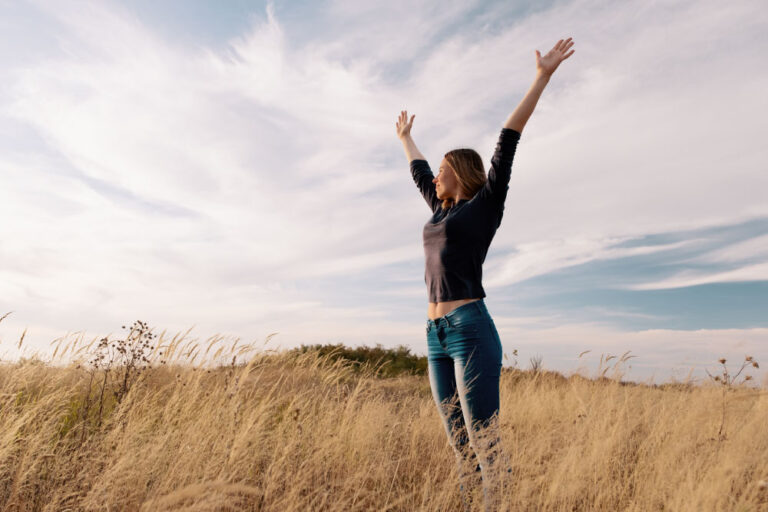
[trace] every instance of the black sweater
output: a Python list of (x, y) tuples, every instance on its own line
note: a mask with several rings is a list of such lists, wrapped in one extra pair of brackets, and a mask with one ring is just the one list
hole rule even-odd
[(424, 249), (426, 258), (425, 277), (430, 302), (440, 302), (470, 298), (482, 298), (486, 296), (482, 283), (482, 268), (488, 249), (502, 218), (514, 154), (521, 134), (513, 129), (502, 128), (501, 133), (492, 158), (487, 181), (471, 200), (462, 199), (444, 211), (441, 206), (442, 201), (436, 196), (433, 174), (426, 160), (411, 160), (410, 165), (413, 179), (433, 213), (423, 230)]

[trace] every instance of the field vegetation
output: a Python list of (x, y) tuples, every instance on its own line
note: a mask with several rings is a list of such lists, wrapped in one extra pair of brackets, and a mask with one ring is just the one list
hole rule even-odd
[[(155, 336), (144, 322), (134, 322), (121, 338), (104, 338), (90, 342), (59, 340), (49, 358), (34, 357), (0, 364), (0, 512), (45, 511), (311, 511), (448, 511), (461, 510), (454, 456), (446, 440), (426, 377), (426, 360), (403, 348), (315, 346), (279, 351), (225, 343), (219, 336), (202, 343), (178, 335), (170, 339)], [(532, 358), (530, 368), (505, 367), (502, 375), (500, 425), (507, 472), (502, 511), (768, 511), (768, 397), (765, 389), (744, 384), (758, 362), (748, 356), (733, 367), (723, 360), (714, 364), (709, 382), (651, 385), (623, 382), (617, 368), (601, 368), (592, 378), (578, 373), (566, 376), (543, 369), (540, 356)]]

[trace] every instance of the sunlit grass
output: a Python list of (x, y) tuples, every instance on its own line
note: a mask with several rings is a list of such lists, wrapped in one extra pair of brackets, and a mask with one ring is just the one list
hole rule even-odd
[[(0, 511), (131, 510), (161, 511), (288, 510), (460, 510), (454, 456), (444, 435), (426, 376), (404, 374), (383, 379), (381, 368), (322, 355), (317, 351), (276, 351), (229, 343), (217, 336), (204, 343), (178, 335), (170, 339), (148, 337), (146, 325), (137, 322), (123, 340), (59, 341), (50, 360), (35, 358), (0, 365)], [(606, 374), (601, 361), (596, 378), (565, 376), (542, 369), (539, 361), (532, 370), (507, 369), (502, 373), (500, 421), (504, 451), (511, 466), (502, 510), (628, 510), (637, 511), (768, 510), (768, 397), (763, 389), (743, 387), (730, 376), (729, 386), (713, 381), (697, 386), (679, 383), (656, 386), (623, 382)], [(135, 357), (131, 373), (127, 357), (143, 342), (147, 361)], [(99, 352), (109, 355), (96, 361)]]

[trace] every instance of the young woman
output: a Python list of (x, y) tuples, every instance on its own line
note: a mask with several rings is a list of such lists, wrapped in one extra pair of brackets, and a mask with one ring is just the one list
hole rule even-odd
[(427, 331), (430, 386), (450, 443), (457, 457), (462, 498), (469, 507), (468, 489), (482, 479), (485, 508), (497, 506), (500, 495), (500, 479), (494, 463), (498, 457), (499, 380), (502, 363), (502, 347), (496, 328), (483, 299), (486, 295), (481, 283), (482, 267), (487, 251), (502, 218), (514, 154), (522, 131), (547, 83), (561, 62), (574, 53), (572, 39), (560, 40), (543, 58), (536, 49), (536, 71), (535, 80), (520, 103), (504, 124), (486, 177), (481, 157), (473, 149), (456, 149), (444, 154), (436, 178), (411, 137), (410, 133), (415, 115), (408, 119), (407, 111), (401, 111), (396, 128), (410, 164), (412, 176), (433, 214), (424, 227), (423, 236), (426, 261), (425, 279), (429, 297)]

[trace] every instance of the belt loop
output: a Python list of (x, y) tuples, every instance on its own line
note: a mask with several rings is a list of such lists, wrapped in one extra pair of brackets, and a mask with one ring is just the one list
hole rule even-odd
[(449, 318), (447, 315), (442, 318), (444, 318), (447, 325), (450, 329), (452, 326)]

